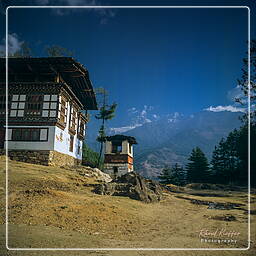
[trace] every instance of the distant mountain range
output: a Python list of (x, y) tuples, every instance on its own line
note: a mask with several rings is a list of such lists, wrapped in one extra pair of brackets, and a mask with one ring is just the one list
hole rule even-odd
[[(135, 137), (138, 143), (139, 144), (134, 146), (134, 154), (135, 170), (146, 177), (155, 178), (158, 176), (164, 166), (178, 163), (184, 166), (193, 148), (197, 146), (201, 148), (208, 158), (210, 160), (214, 146), (217, 145), (221, 138), (227, 136), (229, 132), (241, 125), (239, 118), (242, 114), (241, 112), (236, 112), (224, 111), (218, 112), (206, 111), (202, 111), (193, 115), (187, 116), (177, 113), (170, 114), (162, 117), (156, 117), (149, 119), (144, 118), (144, 122), (133, 124), (118, 128), (110, 128), (107, 133), (114, 134), (120, 133)], [(97, 150), (97, 145), (95, 142), (95, 136), (92, 131), (96, 131), (98, 130), (91, 127), (88, 132), (88, 136), (87, 140), (90, 146)]]

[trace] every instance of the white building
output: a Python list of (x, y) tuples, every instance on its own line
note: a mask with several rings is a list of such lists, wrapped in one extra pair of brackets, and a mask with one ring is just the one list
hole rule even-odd
[[(81, 162), (82, 158), (82, 146), (85, 135), (85, 126), (88, 121), (87, 110), (97, 110), (97, 105), (96, 100), (92, 85), (89, 79), (88, 71), (79, 63), (70, 57), (51, 57), (47, 58), (10, 58), (8, 62), (8, 127), (6, 126), (5, 113), (5, 81), (1, 81), (0, 102), (0, 147), (8, 148), (10, 158), (17, 160), (48, 165), (73, 165)], [(1, 59), (0, 68), (0, 73), (5, 73), (5, 59)], [(4, 141), (5, 136), (8, 141)]]
[(137, 143), (134, 137), (122, 135), (113, 135), (115, 136), (110, 136), (106, 137), (105, 147), (104, 164), (104, 171), (112, 176), (121, 176), (125, 174), (134, 170), (133, 165), (133, 144), (137, 144)]

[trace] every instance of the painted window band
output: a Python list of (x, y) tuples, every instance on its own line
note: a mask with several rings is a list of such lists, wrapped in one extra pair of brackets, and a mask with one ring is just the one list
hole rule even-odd
[(9, 134), (12, 135), (7, 137), (11, 138), (10, 141), (21, 141), (26, 142), (24, 141), (31, 142), (44, 142), (48, 141), (48, 137), (49, 129), (47, 128), (9, 128)]

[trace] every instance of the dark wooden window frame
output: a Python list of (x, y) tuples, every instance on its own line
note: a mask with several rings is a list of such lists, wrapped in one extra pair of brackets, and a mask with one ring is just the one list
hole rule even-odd
[(79, 139), (83, 139), (85, 136), (85, 129), (86, 121), (83, 116), (82, 113), (78, 113), (77, 128), (77, 134)]
[(59, 120), (59, 124), (64, 128), (66, 127), (67, 119), (67, 102), (68, 102), (67, 98), (62, 95), (61, 96), (61, 102), (59, 102), (60, 106), (59, 115), (60, 113), (58, 120)]
[[(75, 105), (71, 103), (70, 106), (69, 121), (69, 132), (74, 135), (75, 135), (76, 131), (76, 125), (78, 121), (78, 109)], [(71, 112), (72, 109), (72, 114)]]
[(116, 141), (112, 141), (112, 151), (110, 152), (115, 153), (121, 153), (122, 151), (122, 142)]
[(74, 151), (74, 136), (72, 135), (70, 135), (69, 147), (69, 151), (72, 152)]
[[(43, 94), (32, 95), (30, 94), (31, 95), (26, 95), (26, 99), (25, 110), (24, 116), (40, 117), (42, 116), (43, 98)], [(36, 114), (32, 113), (34, 112), (38, 112)]]
[[(32, 142), (47, 142), (48, 140), (49, 132), (49, 128), (45, 128), (41, 127), (43, 128), (9, 128), (12, 129), (12, 135), (10, 141), (15, 141)], [(41, 129), (46, 129), (47, 131), (46, 139), (44, 140), (40, 140), (40, 137)], [(38, 137), (37, 139), (33, 139), (33, 132), (34, 132), (37, 131), (39, 136)], [(29, 138), (27, 139), (25, 139), (25, 135), (24, 135), (27, 131), (29, 134)], [(17, 138), (14, 137), (17, 136)], [(14, 134), (17, 133), (16, 135)]]

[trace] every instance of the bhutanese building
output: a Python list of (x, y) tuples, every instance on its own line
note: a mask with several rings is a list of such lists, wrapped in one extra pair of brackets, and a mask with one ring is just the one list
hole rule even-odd
[(8, 148), (8, 154), (11, 159), (47, 165), (72, 165), (81, 162), (82, 158), (82, 144), (85, 137), (85, 130), (88, 119), (88, 110), (97, 110), (97, 104), (95, 95), (91, 81), (90, 82), (88, 71), (79, 63), (71, 57), (49, 57), (45, 58), (8, 58), (8, 127), (6, 124), (6, 86), (5, 73), (6, 71), (5, 58), (1, 58), (0, 63), (0, 145), (1, 149)]

